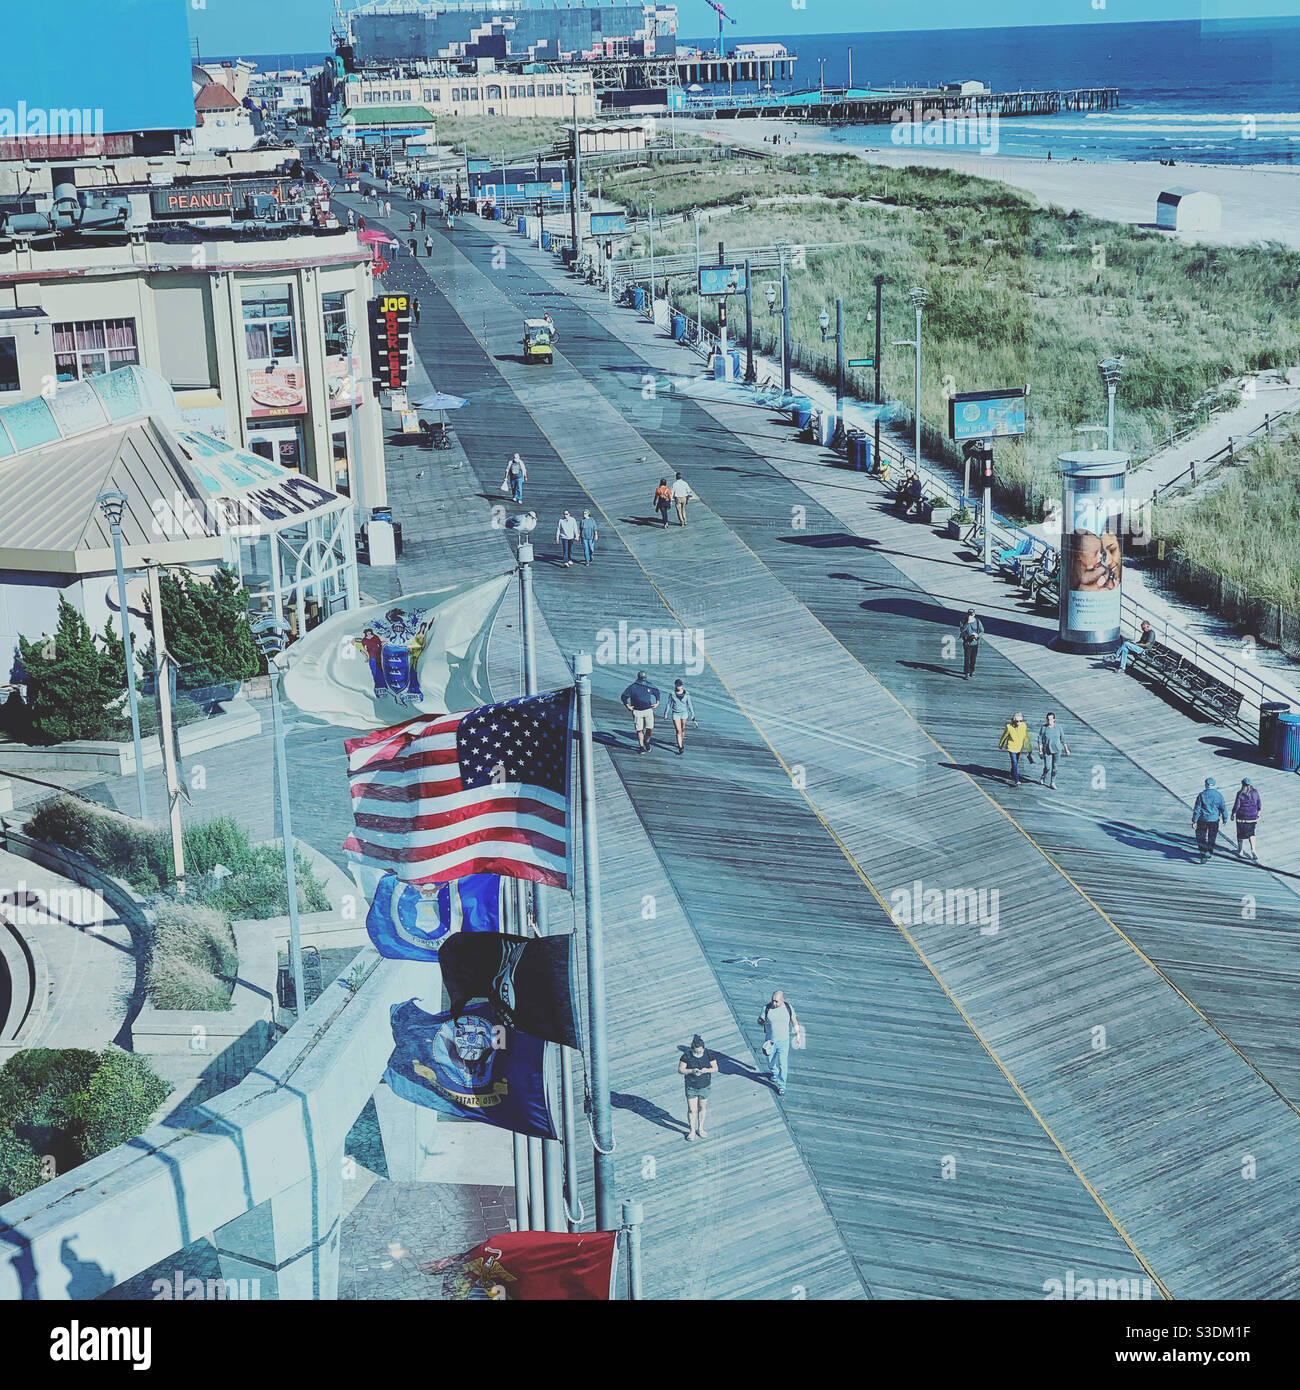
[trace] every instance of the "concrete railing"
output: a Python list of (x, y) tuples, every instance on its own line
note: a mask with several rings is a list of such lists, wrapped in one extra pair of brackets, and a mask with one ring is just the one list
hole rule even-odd
[[(350, 980), (335, 980), (251, 1073), (235, 1087), (0, 1207), (0, 1300), (86, 1298), (134, 1277), (198, 1238), (212, 1233), (225, 1277), (257, 1275), (264, 1296), (336, 1298), (343, 1154), (347, 1134), (381, 1080), (393, 1045), (388, 1015), (393, 1004), (421, 996), (435, 1009), (441, 988), (440, 973), (428, 964), (382, 960), (369, 948), (358, 954)], [(397, 1159), (392, 1128), (384, 1136), (391, 1172)], [(401, 1115), (412, 1124), (432, 1114), (407, 1105)], [(386, 1101), (380, 1108), (381, 1127), (391, 1110)]]

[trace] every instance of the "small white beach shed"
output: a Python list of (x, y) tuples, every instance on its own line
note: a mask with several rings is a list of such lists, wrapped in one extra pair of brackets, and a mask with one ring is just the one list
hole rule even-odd
[(1221, 221), (1221, 201), (1217, 195), (1186, 187), (1175, 187), (1163, 191), (1158, 195), (1156, 224), (1159, 228), (1185, 232), (1218, 231)]

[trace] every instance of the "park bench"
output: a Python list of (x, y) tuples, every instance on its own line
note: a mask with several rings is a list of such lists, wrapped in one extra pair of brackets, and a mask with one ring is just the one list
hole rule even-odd
[(1147, 649), (1134, 655), (1129, 662), (1128, 669), (1136, 674), (1141, 674), (1160, 687), (1176, 702), (1222, 726), (1229, 724), (1244, 726), (1240, 715), (1243, 693), (1203, 670), (1190, 660), (1169, 648), (1153, 641)]
[(997, 558), (997, 567), (999, 571), (1013, 578), (1018, 578), (1022, 562), (1032, 555), (1033, 549), (1033, 540), (1025, 536), (1014, 547), (1000, 552)]

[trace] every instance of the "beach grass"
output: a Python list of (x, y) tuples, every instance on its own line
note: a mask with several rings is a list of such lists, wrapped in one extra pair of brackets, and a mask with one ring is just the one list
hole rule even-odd
[[(850, 156), (798, 154), (766, 162), (632, 170), (606, 178), (604, 192), (643, 213), (653, 188), (656, 217), (701, 208), (701, 242), (709, 260), (722, 239), (729, 258), (783, 241), (797, 249), (790, 268), (791, 337), (810, 351), (822, 351), (817, 318), (844, 297), (846, 357), (872, 356), (874, 276), (884, 275), (883, 386), (886, 396), (909, 403), (913, 393), (913, 350), (889, 344), (913, 336), (916, 317), (907, 290), (919, 284), (930, 292), (923, 320), (922, 412), (928, 441), (955, 464), (961, 455), (946, 437), (948, 395), (960, 391), (1029, 386), (1029, 430), (1022, 440), (998, 441), (998, 471), (1032, 521), (1058, 489), (1056, 454), (1092, 445), (1096, 437), (1077, 428), (1105, 424), (1106, 400), (1097, 365), (1103, 357), (1123, 353), (1126, 370), (1118, 392), (1116, 445), (1140, 462), (1176, 432), (1235, 400), (1236, 381), (1251, 372), (1300, 364), (1300, 254), (1281, 247), (1237, 248), (1188, 245), (1159, 233), (1035, 204), (1028, 196), (1003, 184), (940, 168), (884, 168)], [(765, 290), (776, 272), (755, 272), (756, 338), (766, 352), (774, 346), (780, 321), (767, 315)], [(690, 218), (656, 228), (656, 253), (693, 252), (696, 232)], [(692, 318), (696, 306), (689, 276), (673, 282), (674, 301)], [(732, 337), (743, 333), (743, 308), (732, 307)], [(849, 385), (860, 396), (869, 388), (866, 374)], [(704, 322), (713, 327), (715, 316), (706, 302)]]
[(1155, 509), (1153, 532), (1174, 545), (1191, 563), (1214, 571), (1246, 589), (1253, 597), (1277, 603), (1292, 613), (1300, 613), (1300, 544), (1296, 540), (1300, 519), (1300, 425), (1291, 422), (1267, 438), (1256, 441), (1228, 478), (1199, 497), (1163, 502)]

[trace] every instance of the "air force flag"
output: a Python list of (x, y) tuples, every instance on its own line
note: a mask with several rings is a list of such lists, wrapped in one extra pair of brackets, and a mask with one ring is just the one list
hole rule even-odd
[(368, 935), (379, 953), (386, 958), (437, 962), (440, 945), (455, 932), (498, 932), (500, 928), (500, 877), (492, 874), (478, 874), (448, 882), (423, 885), (405, 884), (391, 873), (380, 876), (366, 920)]
[(474, 1119), (529, 1136), (550, 1139), (557, 1138), (548, 1083), (553, 1045), (497, 1024), (488, 1006), (472, 1006), (454, 1018), (449, 1013), (428, 1014), (411, 1000), (394, 1006), (390, 1013), (394, 1047), (384, 1079), (395, 1094), (413, 1103), (464, 1118)]

